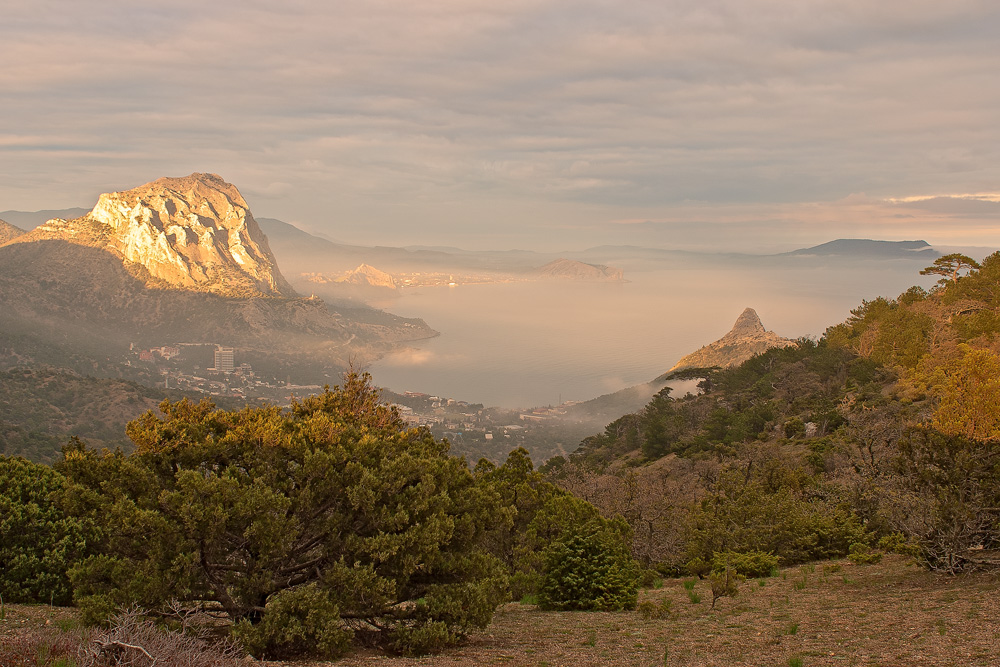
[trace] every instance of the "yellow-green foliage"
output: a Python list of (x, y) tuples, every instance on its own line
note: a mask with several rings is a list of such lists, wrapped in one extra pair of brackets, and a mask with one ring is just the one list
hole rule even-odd
[(932, 422), (934, 427), (945, 433), (980, 440), (1000, 440), (1000, 355), (988, 350), (970, 348), (964, 344), (960, 348), (963, 353), (962, 357), (945, 368), (946, 379), (941, 390), (941, 400)]

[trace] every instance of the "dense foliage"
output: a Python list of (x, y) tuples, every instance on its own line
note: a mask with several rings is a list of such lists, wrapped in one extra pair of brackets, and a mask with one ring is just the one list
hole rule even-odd
[(557, 457), (536, 471), (526, 450), (514, 450), (501, 466), (484, 460), (471, 469), (425, 429), (409, 429), (362, 376), (349, 373), (343, 385), (291, 405), (226, 411), (206, 402), (165, 402), (127, 427), (134, 452), (96, 450), (74, 439), (53, 468), (0, 456), (0, 594), (6, 599), (67, 602), (71, 594), (89, 621), (101, 622), (122, 605), (137, 603), (166, 620), (197, 611), (231, 620), (234, 634), (256, 655), (337, 657), (359, 640), (405, 654), (435, 651), (486, 625), (498, 603), (535, 595), (546, 609), (632, 609), (640, 576), (689, 573), (710, 578), (714, 601), (734, 594), (741, 576), (768, 576), (776, 566), (834, 557), (874, 563), (888, 550), (911, 554), (927, 567), (951, 573), (1000, 561), (1000, 253), (977, 264), (952, 256), (926, 270), (943, 278), (931, 292), (914, 287), (895, 298), (866, 301), (820, 339), (766, 352), (735, 368), (692, 369), (685, 375), (701, 379), (701, 394), (676, 397), (663, 390), (642, 410), (616, 419), (567, 458)]
[(636, 608), (639, 579), (639, 570), (622, 536), (629, 530), (624, 522), (609, 522), (605, 520), (596, 520), (580, 528), (568, 530), (557, 540), (550, 544), (544, 552), (544, 570), (538, 596), (540, 607), (550, 610), (574, 610), (617, 611)]
[(163, 418), (150, 413), (129, 425), (129, 434), (136, 446), (134, 454), (100, 453), (78, 445), (67, 448), (59, 469), (80, 486), (75, 498), (79, 512), (104, 520), (107, 534), (98, 551), (73, 570), (76, 600), (90, 620), (99, 620), (127, 602), (158, 610), (170, 599), (223, 614), (235, 623), (239, 635), (262, 655), (280, 656), (316, 652), (331, 656), (344, 651), (351, 636), (378, 642), (402, 652), (424, 652), (455, 642), (472, 628), (485, 626), (504, 594), (506, 577), (501, 562), (484, 548), (487, 533), (505, 519), (496, 493), (476, 482), (462, 459), (447, 456), (447, 444), (418, 429), (407, 429), (394, 410), (380, 403), (365, 377), (350, 375), (343, 387), (294, 403), (288, 412), (272, 407), (227, 412), (186, 401), (162, 404)]
[(7, 602), (39, 602), (65, 604), (71, 600), (71, 589), (66, 573), (68, 568), (85, 556), (88, 542), (94, 535), (94, 527), (88, 520), (68, 514), (63, 507), (64, 477), (48, 466), (33, 463), (21, 458), (0, 457), (0, 597)]

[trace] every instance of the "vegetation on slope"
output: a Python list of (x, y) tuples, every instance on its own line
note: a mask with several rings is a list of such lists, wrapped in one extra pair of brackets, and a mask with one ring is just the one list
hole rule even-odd
[[(927, 269), (943, 277), (938, 287), (862, 303), (845, 323), (831, 327), (821, 340), (768, 351), (735, 368), (696, 370), (704, 393), (675, 398), (663, 390), (641, 411), (615, 420), (566, 459), (558, 457), (536, 472), (526, 451), (517, 449), (501, 466), (483, 460), (472, 469), (425, 429), (409, 429), (361, 376), (347, 375), (345, 385), (279, 410), (275, 406), (222, 411), (209, 403), (167, 402), (129, 425), (132, 454), (92, 450), (78, 440), (69, 444), (53, 468), (2, 457), (10, 481), (0, 487), (0, 502), (15, 521), (2, 524), (0, 571), (34, 573), (0, 581), (0, 596), (26, 600), (73, 596), (88, 621), (102, 621), (121, 605), (140, 604), (155, 617), (180, 623), (198, 613), (224, 618), (256, 656), (341, 655), (355, 640), (405, 654), (438, 650), (485, 626), (501, 601), (531, 595), (551, 609), (628, 609), (637, 605), (638, 562), (648, 583), (660, 573), (705, 576), (714, 602), (742, 591), (741, 578), (812, 560), (846, 556), (856, 563), (877, 562), (884, 551), (908, 554), (930, 569), (953, 573), (997, 564), (1000, 535), (1000, 253), (976, 265), (948, 255)], [(41, 537), (26, 544), (11, 539), (17, 530)], [(669, 615), (671, 608), (649, 604), (642, 613)], [(688, 599), (701, 601), (692, 579)]]
[(672, 572), (704, 572), (718, 553), (760, 551), (774, 554), (787, 564), (880, 547), (916, 552), (926, 566), (952, 572), (991, 562), (1000, 541), (1000, 466), (1000, 253), (978, 264), (962, 256), (943, 256), (925, 271), (943, 276), (935, 290), (912, 288), (897, 298), (863, 302), (845, 323), (831, 327), (820, 341), (800, 340), (795, 347), (771, 350), (735, 368), (697, 370), (704, 393), (677, 398), (662, 390), (642, 411), (616, 419), (600, 434), (587, 438), (572, 456), (550, 460), (543, 469), (563, 487), (597, 505), (607, 516), (623, 517), (634, 529), (633, 553), (649, 566)]
[[(348, 374), (344, 386), (293, 403), (288, 410), (270, 406), (218, 411), (210, 402), (163, 402), (160, 417), (150, 412), (128, 424), (133, 453), (91, 449), (78, 439), (67, 445), (53, 468), (15, 458), (0, 458), (11, 470), (11, 482), (0, 488), (0, 504), (19, 520), (0, 524), (2, 542), (15, 547), (0, 552), (0, 572), (37, 572), (38, 585), (0, 578), (0, 596), (9, 601), (43, 601), (47, 595), (67, 602), (70, 589), (86, 623), (102, 623), (120, 609), (138, 605), (156, 618), (179, 622), (198, 615), (225, 620), (243, 646), (255, 655), (282, 658), (300, 655), (339, 656), (356, 640), (405, 654), (436, 651), (487, 625), (495, 608), (512, 594), (535, 594), (543, 580), (555, 585), (552, 604), (606, 606), (612, 597), (617, 608), (634, 606), (638, 579), (605, 570), (586, 591), (560, 584), (561, 562), (559, 544), (581, 535), (601, 536), (590, 552), (614, 554), (617, 562), (630, 563), (627, 524), (603, 519), (594, 508), (540, 478), (523, 450), (515, 451), (502, 467), (483, 461), (473, 470), (424, 428), (409, 429), (394, 409), (382, 403), (368, 376)], [(31, 530), (34, 541), (15, 540), (17, 530)], [(30, 482), (35, 478), (47, 480), (43, 490)]]

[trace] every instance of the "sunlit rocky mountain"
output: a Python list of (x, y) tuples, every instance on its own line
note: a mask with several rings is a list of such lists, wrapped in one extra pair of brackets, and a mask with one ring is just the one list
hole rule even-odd
[(357, 354), (370, 359), (399, 341), (421, 339), (435, 334), (422, 320), (399, 318), (381, 311), (332, 309), (319, 299), (298, 296), (284, 279), (265, 237), (236, 187), (215, 174), (194, 174), (181, 178), (164, 178), (130, 190), (102, 195), (93, 210), (77, 219), (52, 219), (0, 246), (0, 321), (7, 344), (14, 339), (61, 349), (71, 348), (105, 356), (133, 343), (164, 345), (179, 342), (235, 345), (276, 356), (313, 356), (321, 362), (343, 367)]
[(237, 189), (216, 174), (196, 174), (182, 178), (163, 178), (126, 191), (102, 194), (94, 208), (88, 214), (72, 220), (52, 219), (16, 239), (15, 243), (28, 243), (45, 240), (59, 240), (108, 252), (119, 258), (125, 267), (154, 287), (183, 288), (229, 296), (269, 295), (294, 296), (294, 292), (282, 276), (268, 245), (247, 204)]

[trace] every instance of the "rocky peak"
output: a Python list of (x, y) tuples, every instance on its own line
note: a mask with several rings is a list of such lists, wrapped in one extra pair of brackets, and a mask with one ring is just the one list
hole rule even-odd
[(668, 373), (685, 368), (728, 367), (738, 365), (752, 357), (775, 347), (785, 347), (797, 344), (794, 340), (783, 338), (772, 332), (766, 330), (754, 309), (748, 307), (738, 317), (732, 329), (723, 337), (682, 358)]
[(753, 308), (747, 307), (737, 319), (733, 327), (727, 336), (739, 337), (765, 334), (766, 331), (757, 314)]
[(59, 239), (108, 250), (122, 259), (126, 266), (142, 267), (152, 284), (239, 296), (260, 294), (292, 296), (294, 292), (281, 275), (265, 238), (238, 189), (215, 174), (195, 173), (183, 178), (163, 178), (127, 191), (102, 194), (93, 210), (83, 217), (71, 221), (52, 219), (16, 241)]

